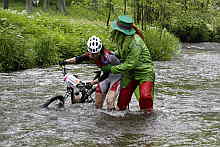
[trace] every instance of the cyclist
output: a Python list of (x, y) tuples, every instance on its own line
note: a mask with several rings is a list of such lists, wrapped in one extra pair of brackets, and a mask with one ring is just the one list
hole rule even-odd
[[(82, 55), (67, 59), (60, 63), (61, 65), (68, 64), (77, 64), (83, 62), (81, 61), (86, 61), (95, 62), (96, 65), (100, 68), (109, 64), (114, 65), (112, 66), (120, 64), (120, 60), (117, 58), (113, 52), (105, 48), (102, 43), (99, 37), (93, 36), (88, 39), (87, 43), (87, 47), (88, 51)], [(120, 84), (120, 78), (121, 78), (120, 74), (113, 74), (109, 72), (104, 72), (106, 78), (104, 79), (100, 79), (91, 81), (91, 85), (97, 84), (96, 91), (96, 107), (97, 109), (101, 109), (103, 105), (105, 98), (107, 103), (107, 108), (108, 110), (112, 110), (115, 108), (114, 104), (119, 90)]]
[(102, 69), (105, 72), (110, 72), (116, 74), (122, 73), (122, 75), (120, 92), (117, 105), (117, 109), (122, 110), (126, 109), (137, 86), (139, 86), (140, 95), (139, 104), (140, 109), (147, 113), (152, 112), (153, 108), (153, 93), (154, 81), (155, 77), (154, 66), (151, 58), (150, 53), (144, 42), (142, 32), (134, 25), (132, 17), (126, 16), (119, 16), (117, 20), (113, 22), (111, 26), (113, 31), (112, 32), (112, 40), (116, 43), (117, 49), (116, 53), (122, 63), (114, 66), (110, 65), (103, 66)]

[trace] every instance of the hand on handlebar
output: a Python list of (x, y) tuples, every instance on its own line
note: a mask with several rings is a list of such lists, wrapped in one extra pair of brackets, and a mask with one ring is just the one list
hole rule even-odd
[(93, 83), (91, 82), (87, 82), (85, 86), (87, 89), (91, 89), (93, 85)]

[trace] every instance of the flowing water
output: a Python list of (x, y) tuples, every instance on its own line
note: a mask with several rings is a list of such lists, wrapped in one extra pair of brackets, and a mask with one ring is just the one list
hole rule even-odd
[[(161, 62), (155, 62), (156, 68), (155, 109), (152, 115), (146, 116), (139, 112), (138, 104), (134, 98), (130, 105), (130, 112), (117, 112), (112, 116), (96, 110), (93, 104), (76, 104), (72, 105), (67, 103), (65, 109), (58, 109), (54, 108), (44, 109), (38, 107), (52, 96), (64, 93), (65, 89), (62, 74), (57, 65), (46, 69), (31, 69), (17, 72), (0, 74), (0, 147), (18, 147), (22, 146), (27, 147), (46, 147), (94, 146), (124, 146), (165, 147), (175, 146), (186, 147), (220, 147), (220, 44), (203, 43), (201, 44), (185, 44), (181, 54), (171, 61)], [(96, 70), (95, 66), (79, 65), (70, 65), (71, 73), (78, 74), (81, 79), (86, 80), (92, 79), (93, 76), (92, 71)]]

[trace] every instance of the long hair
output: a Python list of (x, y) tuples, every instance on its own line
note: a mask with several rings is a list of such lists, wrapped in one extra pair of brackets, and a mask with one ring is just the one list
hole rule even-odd
[(132, 28), (134, 28), (136, 32), (136, 34), (138, 34), (142, 39), (143, 40), (144, 40), (144, 36), (141, 30), (134, 24), (132, 24)]

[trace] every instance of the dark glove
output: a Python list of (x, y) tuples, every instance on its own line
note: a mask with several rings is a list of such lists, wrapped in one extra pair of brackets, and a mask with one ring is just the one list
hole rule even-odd
[(65, 60), (64, 61), (60, 61), (59, 64), (61, 66), (68, 64), (67, 63)]
[(91, 82), (87, 82), (85, 86), (86, 89), (91, 89), (93, 85), (92, 86)]
[(112, 65), (108, 64), (109, 65), (103, 66), (102, 65), (101, 70), (105, 73), (112, 71), (111, 70)]

